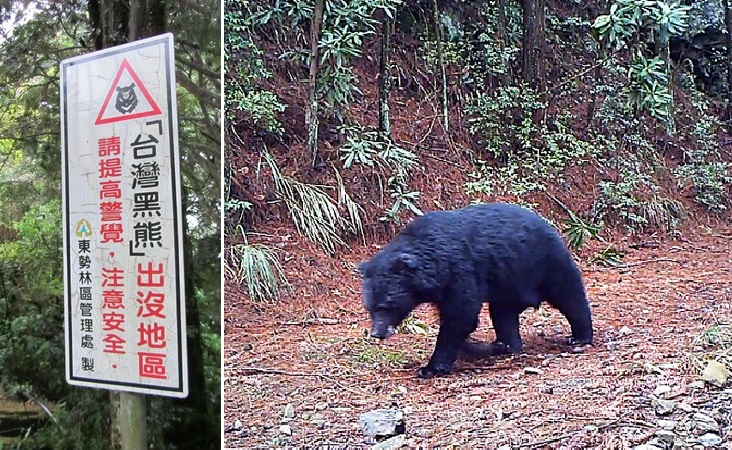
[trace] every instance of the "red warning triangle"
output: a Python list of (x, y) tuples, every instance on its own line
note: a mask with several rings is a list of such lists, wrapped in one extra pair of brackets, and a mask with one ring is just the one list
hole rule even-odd
[[(127, 59), (123, 59), (122, 63), (114, 79), (95, 121), (95, 125), (117, 122), (161, 114), (161, 110), (130, 65)], [(126, 81), (130, 83), (120, 87), (121, 79), (126, 72)], [(109, 104), (115, 95), (115, 103), (112, 105)], [(138, 95), (138, 91), (142, 96), (142, 98)]]

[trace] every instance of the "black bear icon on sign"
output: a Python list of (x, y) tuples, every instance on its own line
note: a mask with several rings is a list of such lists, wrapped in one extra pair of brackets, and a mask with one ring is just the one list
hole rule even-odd
[(119, 86), (116, 88), (117, 94), (115, 105), (115, 107), (120, 113), (125, 114), (132, 112), (138, 104), (138, 99), (135, 89), (135, 84), (133, 81), (129, 86), (123, 87)]

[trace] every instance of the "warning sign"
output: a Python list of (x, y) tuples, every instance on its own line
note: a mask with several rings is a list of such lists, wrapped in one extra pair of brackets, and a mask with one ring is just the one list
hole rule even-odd
[(185, 398), (188, 392), (183, 257), (182, 206), (173, 42), (171, 33), (64, 60), (61, 64), (61, 111), (66, 361), (66, 378), (69, 384)]
[(95, 121), (95, 125), (117, 122), (162, 114), (161, 110), (126, 58), (124, 58), (115, 76)]

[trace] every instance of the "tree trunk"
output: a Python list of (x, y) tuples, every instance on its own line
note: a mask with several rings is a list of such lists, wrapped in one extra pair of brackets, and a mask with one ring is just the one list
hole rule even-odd
[[(590, 125), (594, 117), (598, 97), (596, 87), (592, 91), (592, 97), (588, 107), (587, 114), (587, 124)], [(594, 69), (594, 80), (595, 86), (599, 85), (602, 77), (601, 64), (597, 64)], [(605, 57), (605, 50), (601, 45), (598, 52), (598, 61), (602, 61)], [(601, 127), (604, 127), (604, 124), (601, 124)]]
[[(506, 13), (508, 6), (507, 0), (498, 0), (497, 5), (497, 24), (496, 35), (498, 42), (500, 51), (502, 56), (507, 45), (507, 35), (508, 37), (507, 29), (508, 27)], [(506, 73), (498, 77), (499, 85), (504, 87), (512, 83), (512, 75), (511, 64), (509, 60), (504, 60), (506, 67)]]
[(530, 86), (538, 91), (544, 91), (544, 58), (545, 36), (544, 29), (546, 0), (523, 0), (523, 54), (522, 75), (525, 82)]
[[(523, 56), (522, 73), (524, 82), (541, 95), (540, 99), (544, 101), (545, 93), (545, 79), (544, 58), (545, 36), (544, 29), (546, 0), (524, 0), (523, 21)], [(533, 123), (538, 125), (545, 119), (545, 115), (543, 111), (537, 109), (533, 111), (532, 118)]]
[(317, 76), (319, 68), (319, 55), (318, 46), (323, 19), (325, 0), (316, 0), (314, 8), (314, 16), (311, 23), (310, 36), (310, 55), (309, 78), (309, 104), (306, 110), (305, 122), (308, 128), (308, 143), (313, 159), (312, 163), (314, 168), (316, 166), (317, 158), (318, 138), (318, 112), (317, 85)]
[(389, 94), (391, 82), (390, 73), (390, 60), (389, 56), (390, 42), (390, 36), (391, 20), (388, 15), (384, 12), (383, 22), (380, 67), (379, 92), (379, 129), (386, 137), (390, 137), (389, 100)]
[(129, 15), (129, 23), (128, 40), (132, 41), (156, 35), (161, 34), (165, 31), (165, 27), (166, 9), (164, 0), (138, 0), (130, 2)]
[(730, 7), (729, 0), (724, 0), (725, 16), (725, 22), (727, 30), (726, 40), (727, 60), (727, 75), (728, 89), (727, 118), (728, 130), (732, 133), (732, 10)]
[(130, 5), (120, 0), (90, 0), (88, 4), (89, 17), (94, 37), (94, 46), (95, 50), (99, 50), (122, 44), (128, 41), (129, 27), (129, 19)]
[(437, 50), (438, 66), (441, 76), (441, 88), (443, 124), (444, 132), (447, 134), (449, 130), (448, 103), (447, 90), (447, 83), (446, 70), (444, 62), (442, 39), (442, 27), (439, 20), (439, 9), (437, 0), (433, 0), (433, 19), (435, 31), (435, 35)]

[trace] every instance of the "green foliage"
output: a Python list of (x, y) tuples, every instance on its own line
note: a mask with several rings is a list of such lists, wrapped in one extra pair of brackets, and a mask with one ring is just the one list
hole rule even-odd
[(9, 224), (11, 228), (17, 231), (17, 238), (8, 242), (0, 243), (0, 262), (5, 268), (6, 273), (18, 272), (12, 283), (25, 286), (22, 291), (17, 293), (22, 299), (30, 301), (39, 301), (45, 299), (49, 296), (59, 296), (63, 294), (62, 273), (62, 266), (58, 264), (49, 264), (49, 261), (62, 261), (61, 214), (61, 206), (58, 198), (42, 204), (31, 206), (19, 221)]
[(236, 111), (242, 113), (245, 120), (267, 132), (277, 135), (282, 135), (284, 130), (277, 117), (286, 107), (275, 93), (258, 86), (262, 81), (271, 79), (271, 74), (264, 64), (264, 54), (257, 46), (252, 37), (256, 23), (266, 22), (266, 17), (254, 16), (248, 1), (242, 0), (229, 0), (224, 14), (225, 32), (224, 47), (225, 59), (230, 70), (226, 73), (225, 105), (228, 119), (237, 122)]
[(668, 70), (663, 59), (659, 57), (648, 59), (639, 52), (635, 56), (630, 66), (628, 74), (629, 82), (627, 88), (629, 93), (628, 100), (630, 105), (647, 112), (652, 116), (661, 120), (665, 123), (672, 121), (671, 114), (673, 99), (669, 89), (669, 79)]
[(619, 49), (629, 44), (631, 38), (637, 35), (644, 35), (649, 42), (668, 42), (670, 37), (682, 34), (687, 26), (687, 18), (690, 7), (681, 5), (677, 0), (672, 2), (649, 0), (615, 0), (610, 9), (609, 14), (598, 16), (592, 25), (598, 34), (602, 42), (609, 48)]
[(675, 229), (680, 219), (684, 217), (685, 213), (683, 206), (678, 201), (662, 196), (659, 187), (648, 173), (645, 164), (634, 158), (620, 158), (616, 159), (617, 180), (612, 181), (601, 181), (599, 185), (601, 192), (595, 203), (595, 208), (600, 219), (616, 217), (630, 229), (637, 231), (650, 228), (658, 228), (670, 231)]
[(364, 166), (376, 170), (380, 184), (383, 184), (382, 172), (388, 174), (387, 184), (393, 203), (379, 220), (400, 224), (402, 213), (408, 210), (419, 216), (424, 213), (416, 206), (421, 192), (409, 190), (409, 181), (412, 171), (419, 163), (418, 157), (413, 153), (401, 147), (377, 131), (369, 130), (358, 126), (344, 125), (340, 127), (340, 131), (346, 135), (346, 142), (341, 146), (342, 160), (346, 169), (351, 168), (354, 164)]
[(373, 367), (379, 367), (383, 366), (395, 368), (400, 368), (406, 363), (407, 359), (403, 353), (380, 348), (372, 345), (370, 346), (365, 346), (362, 351), (353, 356), (361, 368), (365, 363)]
[(699, 106), (701, 118), (694, 123), (693, 135), (696, 139), (696, 147), (685, 152), (685, 164), (678, 166), (673, 172), (678, 178), (678, 187), (684, 187), (689, 184), (694, 187), (695, 201), (711, 211), (726, 211), (729, 200), (729, 187), (732, 182), (732, 174), (730, 174), (730, 164), (721, 160), (717, 132), (720, 127), (719, 120), (708, 114), (705, 106)]
[(105, 390), (78, 388), (72, 388), (66, 403), (60, 405), (53, 413), (57, 423), (49, 421), (47, 426), (30, 431), (20, 443), (19, 448), (24, 449), (30, 449), (51, 448), (59, 450), (77, 450), (81, 444), (85, 449), (101, 449), (108, 448), (111, 444), (106, 432), (109, 428), (108, 418), (111, 412), (108, 406), (108, 394)]
[(261, 244), (235, 244), (228, 249), (225, 261), (225, 269), (230, 279), (246, 286), (251, 299), (255, 302), (270, 302), (278, 299), (281, 292), (281, 286), (289, 287), (277, 253), (268, 246)]
[(397, 224), (401, 224), (401, 216), (404, 211), (409, 210), (416, 215), (420, 216), (424, 214), (416, 205), (417, 202), (421, 193), (419, 191), (403, 192), (401, 184), (389, 184), (393, 191), (390, 196), (393, 200), (392, 206), (387, 209), (384, 214), (379, 220), (386, 222), (392, 222)]
[[(608, 48), (616, 50), (626, 47), (633, 49), (635, 55), (629, 68), (627, 89), (629, 93), (629, 100), (638, 110), (647, 112), (652, 116), (661, 120), (669, 130), (673, 130), (672, 106), (673, 100), (670, 85), (671, 60), (668, 55), (669, 40), (673, 36), (680, 36), (687, 28), (688, 13), (691, 7), (680, 5), (678, 1), (669, 2), (660, 0), (616, 0), (611, 6), (609, 14), (598, 16), (592, 25), (603, 44)], [(647, 57), (653, 50), (661, 51), (661, 56)], [(647, 43), (655, 44), (657, 48), (649, 50)]]
[(730, 164), (722, 160), (719, 146), (718, 133), (721, 128), (721, 121), (711, 113), (709, 104), (702, 94), (692, 88), (692, 106), (699, 118), (691, 124), (690, 134), (694, 142), (685, 149), (683, 163), (676, 167), (673, 172), (676, 177), (679, 188), (693, 187), (695, 201), (703, 206), (708, 210), (717, 212), (726, 210), (729, 202), (729, 187), (732, 183), (732, 176), (730, 172)]
[(623, 258), (625, 257), (625, 253), (617, 250), (617, 249), (611, 246), (608, 246), (602, 251), (595, 255), (593, 259), (594, 262), (603, 266), (610, 267), (621, 267), (624, 263)]
[(417, 319), (411, 314), (407, 316), (397, 328), (396, 332), (403, 334), (409, 334), (426, 336), (430, 334), (431, 330), (428, 324), (422, 321)]
[(349, 197), (341, 196), (340, 200), (345, 203), (349, 213), (348, 218), (344, 218), (340, 213), (339, 202), (333, 199), (325, 190), (329, 187), (303, 183), (282, 174), (273, 158), (269, 153), (265, 152), (263, 158), (271, 171), (275, 185), (276, 194), (284, 202), (299, 233), (305, 235), (312, 241), (320, 245), (331, 254), (335, 254), (337, 247), (345, 246), (344, 235), (362, 232), (360, 213)]
[[(503, 11), (499, 12), (498, 2), (482, 2), (480, 9), (481, 22), (477, 23), (465, 23), (466, 31), (462, 35), (464, 40), (460, 44), (464, 66), (470, 69), (464, 76), (464, 83), (477, 89), (482, 89), (491, 77), (499, 77), (507, 75), (512, 72), (512, 67), (516, 62), (521, 49), (521, 41), (523, 33), (522, 20), (522, 8), (518, 1), (506, 1), (507, 8)], [(505, 36), (499, 35), (499, 13), (504, 13), (506, 20)]]
[[(393, 19), (397, 9), (403, 0), (338, 0), (326, 2), (321, 37), (318, 44), (320, 56), (320, 71), (317, 83), (317, 95), (324, 100), (327, 108), (336, 110), (347, 107), (354, 97), (361, 94), (356, 84), (358, 80), (351, 67), (351, 61), (362, 56), (363, 39), (375, 33), (380, 22), (376, 15), (382, 13)], [(311, 56), (306, 52), (308, 60)]]
[[(23, 385), (25, 390), (53, 407), (59, 425), (49, 421), (26, 430), (21, 448), (109, 448), (108, 395), (104, 390), (70, 388), (64, 378), (63, 279), (60, 189), (61, 161), (59, 123), (59, 60), (91, 51), (97, 31), (89, 29), (89, 2), (35, 2), (32, 8), (19, 8), (18, 15), (3, 23), (0, 55), (6, 63), (0, 71), (0, 252), (0, 397), (8, 386)], [(187, 245), (196, 246), (211, 235), (216, 236), (216, 246), (195, 254), (197, 264), (196, 276), (205, 274), (216, 282), (214, 287), (195, 278), (197, 306), (209, 340), (215, 340), (220, 330), (220, 264), (204, 257), (220, 253), (218, 224), (220, 181), (219, 103), (220, 73), (220, 3), (204, 0), (192, 7), (178, 2), (166, 2), (167, 27), (176, 37), (176, 76), (182, 161), (180, 166), (188, 224), (195, 223)], [(218, 395), (220, 359), (210, 351), (202, 369)], [(166, 411), (169, 420), (179, 422), (177, 431), (190, 429), (192, 409), (182, 407), (174, 412)], [(209, 431), (201, 434), (207, 442), (197, 448), (220, 447), (218, 426), (210, 426)], [(157, 448), (186, 445), (186, 432), (178, 432), (175, 437), (159, 444)], [(208, 424), (219, 423), (219, 408), (210, 408)], [(118, 10), (121, 2), (111, 2), (109, 11)], [(188, 373), (197, 373), (201, 367), (191, 366)]]
[(570, 217), (564, 220), (564, 231), (567, 237), (568, 246), (572, 249), (576, 251), (580, 250), (585, 244), (587, 239), (595, 238), (602, 229), (602, 225), (594, 225), (586, 222), (570, 211)]
[[(320, 58), (318, 78), (316, 83), (316, 98), (322, 100), (326, 108), (335, 111), (347, 108), (356, 95), (362, 95), (356, 84), (358, 80), (352, 68), (352, 60), (362, 57), (362, 45), (365, 38), (376, 33), (379, 22), (378, 15), (383, 14), (391, 18), (395, 17), (396, 9), (403, 0), (335, 0), (325, 2), (325, 7), (318, 49)], [(249, 32), (255, 34), (264, 34), (271, 32), (290, 34), (290, 38), (300, 43), (308, 39), (303, 39), (302, 28), (310, 23), (314, 14), (313, 2), (298, 0), (283, 0), (273, 3), (254, 4), (248, 7), (248, 2), (244, 2), (249, 17), (247, 27)], [(310, 62), (310, 47), (289, 50), (282, 52), (281, 57), (301, 66)]]
[(680, 186), (688, 182), (693, 185), (695, 192), (694, 200), (706, 208), (711, 211), (722, 211), (727, 209), (727, 204), (729, 201), (729, 187), (732, 182), (732, 177), (730, 174), (730, 163), (719, 161), (707, 161), (708, 155), (704, 152), (697, 151), (692, 153), (690, 163), (677, 168), (675, 172), (680, 179)]
[(474, 96), (467, 105), (466, 112), (471, 115), (470, 129), (488, 154), (503, 165), (490, 165), (484, 161), (479, 161), (475, 170), (468, 175), (471, 180), (465, 186), (468, 194), (478, 193), (522, 196), (530, 192), (546, 190), (546, 182), (562, 180), (563, 169), (572, 164), (580, 164), (592, 152), (592, 145), (573, 134), (569, 126), (572, 117), (568, 114), (557, 117), (551, 130), (544, 122), (536, 124), (533, 118), (536, 113), (545, 107), (535, 90), (525, 85), (498, 87), (494, 92), (482, 92)]

